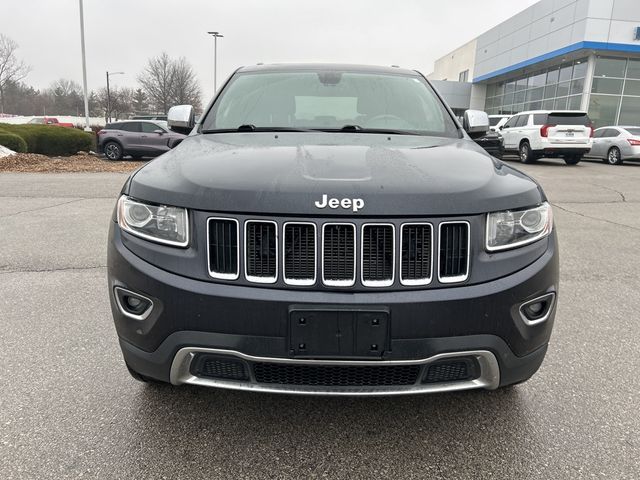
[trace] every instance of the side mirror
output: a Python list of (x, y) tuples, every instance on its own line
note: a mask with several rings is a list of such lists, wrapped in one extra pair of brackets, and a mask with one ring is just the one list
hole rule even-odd
[(473, 138), (485, 135), (489, 131), (490, 125), (488, 114), (486, 112), (475, 110), (468, 110), (464, 112), (463, 123), (463, 127), (468, 134)]
[(501, 125), (499, 128), (499, 130), (503, 130), (504, 126), (505, 125)]
[(152, 132), (160, 135), (163, 135), (165, 133), (164, 130), (160, 129), (157, 129)]
[(179, 105), (170, 108), (167, 117), (167, 122), (170, 129), (176, 132), (188, 135), (195, 126), (195, 112), (193, 106), (189, 105)]

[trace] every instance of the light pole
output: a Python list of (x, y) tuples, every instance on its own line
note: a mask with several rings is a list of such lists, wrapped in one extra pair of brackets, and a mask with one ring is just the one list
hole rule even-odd
[(108, 72), (107, 70), (106, 74), (106, 78), (107, 98), (107, 110), (106, 114), (107, 118), (107, 123), (111, 123), (111, 109), (110, 92), (110, 88), (109, 77), (112, 75), (124, 74), (124, 72)]
[(223, 38), (223, 35), (216, 31), (215, 31), (206, 32), (214, 37), (214, 94), (216, 93), (217, 89), (217, 38)]
[(81, 37), (81, 51), (82, 57), (83, 79), (84, 99), (85, 121), (86, 122), (84, 130), (89, 132), (91, 131), (89, 118), (88, 95), (87, 82), (86, 63), (85, 46), (84, 27), (83, 4), (83, 0), (79, 0), (80, 29)]

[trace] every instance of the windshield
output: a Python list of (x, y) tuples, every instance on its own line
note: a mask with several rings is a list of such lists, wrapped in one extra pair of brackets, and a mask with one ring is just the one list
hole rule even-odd
[(549, 113), (546, 123), (552, 125), (560, 125), (583, 126), (591, 126), (591, 121), (587, 114), (583, 113), (569, 113), (555, 112), (550, 114)]
[(243, 125), (243, 130), (278, 129), (308, 129), (328, 131), (386, 131), (452, 137), (459, 137), (456, 125), (442, 103), (424, 80), (417, 76), (339, 71), (282, 71), (276, 72), (244, 73), (236, 74), (225, 88), (203, 121), (203, 132), (236, 130)]
[(489, 117), (490, 125), (491, 126), (495, 126), (504, 118), (502, 117)]

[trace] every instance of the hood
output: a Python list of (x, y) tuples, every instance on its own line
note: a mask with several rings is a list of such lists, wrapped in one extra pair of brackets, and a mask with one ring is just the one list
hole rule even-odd
[(128, 194), (140, 200), (215, 212), (321, 216), (428, 216), (474, 214), (533, 205), (544, 199), (536, 183), (520, 172), (492, 158), (471, 140), (416, 136), (345, 133), (248, 133), (194, 135), (187, 138), (178, 147), (150, 162), (135, 173), (128, 184)]

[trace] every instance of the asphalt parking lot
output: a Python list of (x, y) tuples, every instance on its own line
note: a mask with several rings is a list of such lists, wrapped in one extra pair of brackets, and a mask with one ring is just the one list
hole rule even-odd
[(2, 366), (0, 397), (0, 478), (373, 478), (595, 478), (632, 479), (640, 476), (640, 164), (615, 167), (589, 161), (572, 168), (551, 160), (522, 168), (541, 182), (553, 204), (561, 249), (561, 291), (555, 329), (545, 364), (529, 382), (510, 389), (396, 398), (356, 398), (296, 397), (141, 384), (130, 378), (121, 359), (106, 294), (106, 234), (115, 199), (126, 174), (0, 174), (0, 359)]

